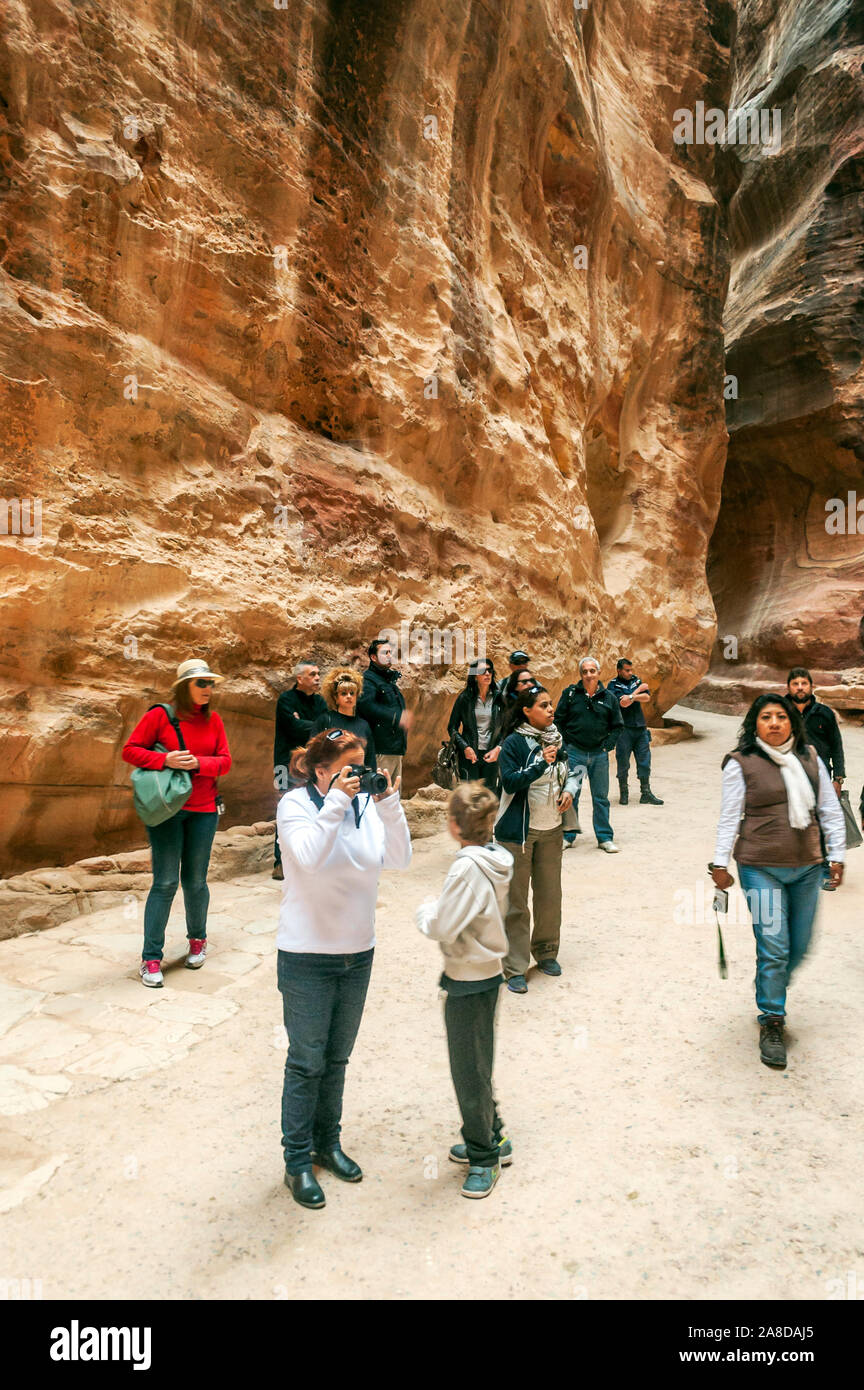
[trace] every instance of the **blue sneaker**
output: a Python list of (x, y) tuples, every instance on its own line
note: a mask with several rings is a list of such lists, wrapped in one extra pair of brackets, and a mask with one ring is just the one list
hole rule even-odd
[(507, 988), (511, 991), (518, 994), (523, 994), (527, 992), (527, 983), (524, 975), (518, 974), (511, 977), (507, 980)]
[(494, 1187), (500, 1175), (500, 1164), (492, 1167), (482, 1167), (471, 1165), (461, 1190), (463, 1197), (478, 1199), (488, 1196)]
[[(513, 1161), (513, 1153), (511, 1141), (503, 1135), (499, 1142), (499, 1158), (500, 1166), (510, 1166)], [(452, 1162), (464, 1165), (469, 1165), (469, 1161), (466, 1144), (456, 1144), (450, 1148), (448, 1157)]]

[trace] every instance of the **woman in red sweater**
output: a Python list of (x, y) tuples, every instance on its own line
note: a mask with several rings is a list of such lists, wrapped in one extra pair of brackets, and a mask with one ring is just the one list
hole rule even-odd
[(185, 966), (199, 969), (206, 957), (206, 928), (209, 899), (207, 872), (213, 839), (218, 819), (216, 779), (230, 771), (231, 758), (223, 722), (209, 707), (215, 682), (223, 678), (210, 671), (206, 661), (192, 658), (180, 664), (173, 687), (174, 709), (187, 749), (183, 752), (173, 726), (162, 708), (150, 709), (132, 732), (122, 752), (123, 759), (134, 766), (150, 770), (179, 767), (192, 773), (192, 792), (180, 811), (160, 825), (147, 828), (152, 854), (153, 883), (145, 906), (143, 956), (139, 973), (145, 986), (162, 987), (161, 965), (166, 927), (178, 883), (182, 883), (189, 950)]

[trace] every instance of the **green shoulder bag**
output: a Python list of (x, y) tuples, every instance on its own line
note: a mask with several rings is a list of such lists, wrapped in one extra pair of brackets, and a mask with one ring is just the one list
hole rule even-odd
[[(166, 767), (161, 770), (133, 769), (131, 777), (135, 810), (144, 824), (151, 827), (161, 824), (175, 815), (190, 797), (192, 786), (191, 772)], [(180, 750), (187, 751), (179, 724), (172, 706), (159, 704), (148, 708), (153, 709), (160, 708), (164, 710), (178, 738)], [(155, 751), (167, 751), (161, 743), (155, 743)]]

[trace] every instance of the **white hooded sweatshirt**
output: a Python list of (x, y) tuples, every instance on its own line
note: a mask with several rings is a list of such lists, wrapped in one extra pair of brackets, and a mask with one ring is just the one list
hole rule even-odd
[(439, 942), (444, 958), (446, 975), (453, 980), (478, 981), (492, 978), (501, 973), (501, 963), (509, 948), (504, 926), (509, 885), (513, 870), (513, 856), (499, 845), (468, 845), (457, 851), (438, 900), (428, 900), (418, 908), (416, 916), (418, 928), (431, 939)]

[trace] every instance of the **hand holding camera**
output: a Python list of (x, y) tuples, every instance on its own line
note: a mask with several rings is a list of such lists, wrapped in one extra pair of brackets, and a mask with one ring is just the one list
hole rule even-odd
[(333, 785), (352, 798), (360, 792), (365, 792), (377, 800), (389, 794), (393, 789), (388, 775), (367, 770), (363, 765), (350, 764), (342, 768)]

